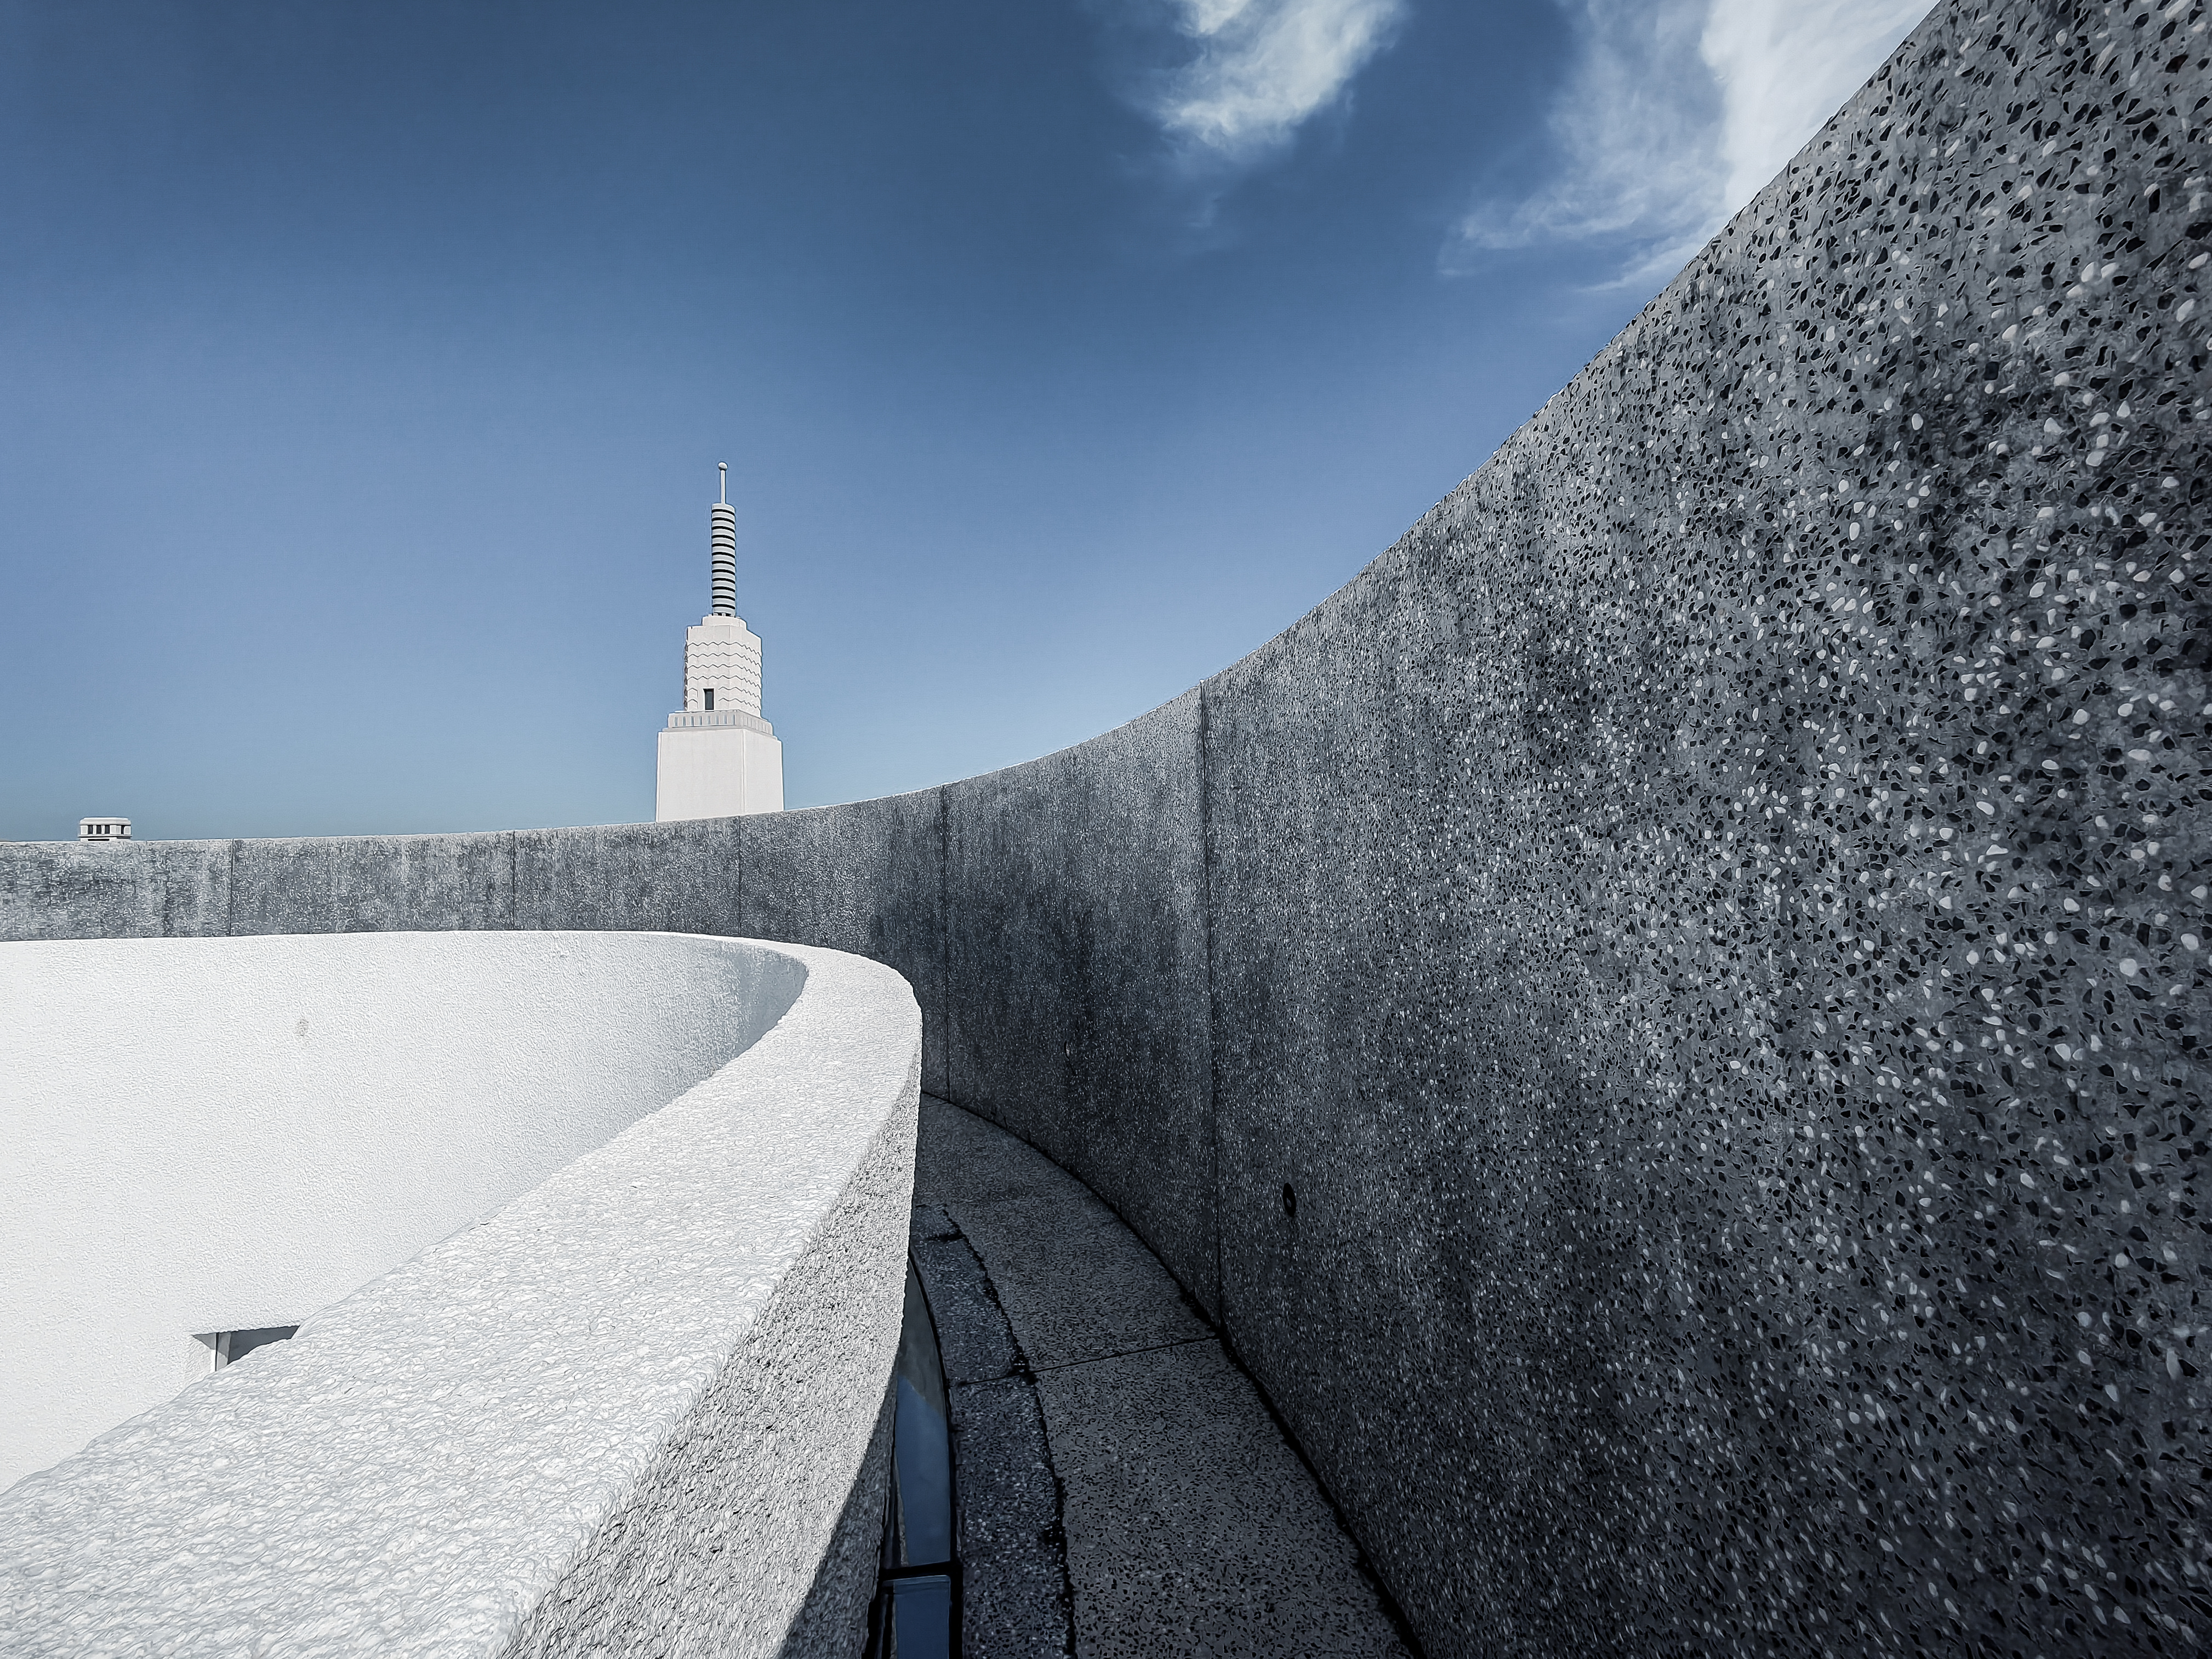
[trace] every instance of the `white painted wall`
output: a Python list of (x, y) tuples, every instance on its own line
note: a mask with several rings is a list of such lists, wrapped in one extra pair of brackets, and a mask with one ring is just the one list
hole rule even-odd
[[(774, 736), (735, 725), (676, 727), (672, 725), (659, 732), (655, 821), (724, 817), (782, 811), (784, 799), (781, 743)], [(717, 716), (700, 714), (671, 717), (703, 721)]]
[[(368, 990), (411, 1012), (383, 1024), (387, 1036), (442, 1031), (466, 1062), (465, 1030), (553, 1089), (572, 1065), (616, 1087), (619, 1071), (590, 1052), (610, 1042), (646, 1064), (667, 1040), (698, 1056), (691, 1030), (715, 1017), (679, 1013), (649, 1034), (669, 1005), (714, 1002), (743, 1030), (775, 1010), (788, 976), (805, 981), (780, 1021), (732, 1061), (476, 1225), (438, 1243), (313, 1318), (301, 1333), (204, 1380), (0, 1496), (0, 1650), (13, 1656), (284, 1654), (437, 1659), (653, 1651), (777, 1655), (821, 1564), (876, 1425), (900, 1326), (920, 1065), (921, 1017), (907, 982), (879, 963), (813, 948), (665, 935), (513, 934), (205, 941), (207, 963), (164, 954), (179, 941), (124, 941), (107, 963), (148, 991), (170, 975), (137, 969), (132, 958), (188, 970), (224, 1018), (195, 1046), (211, 1060), (243, 1043), (287, 1054), (304, 987), (259, 972), (292, 947), (327, 946), (330, 955), (293, 958), (343, 980), (355, 951), (382, 965), (316, 1006), (335, 1024), (367, 1018)], [(264, 994), (245, 999), (222, 981), (225, 954)], [(320, 1097), (326, 1118), (358, 1115), (343, 1092)], [(18, 1342), (13, 1376), (40, 1364), (34, 1343)], [(447, 1018), (417, 985), (470, 1005)], [(504, 1040), (508, 1015), (532, 1027), (532, 1042)], [(465, 1091), (454, 1091), (442, 1115), (473, 1114)], [(169, 1012), (166, 1029), (191, 1037), (194, 1023)]]
[(210, 1361), (192, 1334), (298, 1322), (524, 1192), (698, 1083), (754, 1042), (797, 994), (805, 975), (793, 960), (731, 941), (648, 934), (517, 932), (0, 944), (0, 1319), (15, 1352), (0, 1408), (0, 1487), (76, 1451), (94, 1436), (172, 1396)]

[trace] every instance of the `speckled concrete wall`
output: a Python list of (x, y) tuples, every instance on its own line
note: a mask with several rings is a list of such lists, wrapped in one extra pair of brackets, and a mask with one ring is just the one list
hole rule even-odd
[(1200, 750), (1201, 692), (1194, 690), (1139, 720), (1069, 751), (946, 787), (949, 1097), (1011, 1129), (1083, 1177), (1146, 1239), (1182, 1282), (1212, 1308), (1217, 1284)]
[(680, 926), (787, 937), (876, 955), (915, 981), (934, 1042), (929, 1087), (1016, 1129), (1085, 1177), (1162, 1253), (1276, 1401), (1432, 1653), (2176, 1653), (2212, 1637), (2205, 1529), (2208, 1229), (2194, 1175), (2204, 1153), (2208, 514), (2212, 203), (2206, 5), (1942, 5), (1879, 76), (1626, 331), (1410, 535), (1283, 638), (1146, 719), (1060, 756), (936, 791), (775, 820), (379, 843), (299, 872), (280, 905), (253, 843), (12, 851), (0, 864), (0, 927), (21, 934), (297, 925)]
[(1578, 379), (1355, 585), (1208, 689), (1222, 1298), (1229, 1327), (1436, 1650), (1504, 1652), (2127, 1652), (2212, 1634), (2203, 1528), (2205, 1231), (2193, 1161), (2204, 1151), (2206, 408), (2204, 8), (2094, 8), (2083, 30), (2049, 7), (1948, 10)]

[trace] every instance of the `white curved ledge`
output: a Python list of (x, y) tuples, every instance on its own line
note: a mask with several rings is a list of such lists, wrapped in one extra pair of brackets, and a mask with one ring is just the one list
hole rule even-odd
[[(196, 1384), (0, 1497), (0, 1632), (9, 1652), (462, 1654), (583, 1650), (649, 1630), (734, 1652), (775, 1651), (808, 1591), (874, 1429), (898, 1329), (920, 1060), (920, 1016), (905, 981), (872, 962), (817, 948), (664, 934), (455, 934), (105, 943), (106, 950), (321, 948), (392, 965), (406, 957), (507, 979), (489, 1001), (528, 1002), (582, 961), (581, 987), (629, 976), (682, 1002), (719, 973), (720, 1022), (682, 1018), (632, 1049), (696, 1064), (720, 1042), (735, 1056), (497, 1210), (314, 1315), (296, 1336)], [(477, 1025), (476, 1042), (511, 1060), (521, 1049)], [(0, 969), (22, 972), (15, 953), (86, 946), (8, 945)], [(620, 1018), (647, 1018), (626, 991), (607, 998)], [(547, 1005), (551, 1018), (574, 1021), (588, 998)]]

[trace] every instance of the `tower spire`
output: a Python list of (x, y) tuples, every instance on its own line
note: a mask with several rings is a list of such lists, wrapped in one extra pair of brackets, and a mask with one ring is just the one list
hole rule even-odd
[(721, 482), (720, 499), (710, 509), (711, 582), (711, 614), (733, 617), (737, 614), (735, 569), (736, 547), (735, 511), (726, 501), (726, 462), (718, 464)]

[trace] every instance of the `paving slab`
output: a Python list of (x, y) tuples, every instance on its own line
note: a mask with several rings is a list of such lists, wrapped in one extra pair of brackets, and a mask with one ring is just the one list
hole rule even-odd
[(925, 1238), (918, 1231), (911, 1247), (935, 1327), (942, 1364), (948, 1382), (956, 1384), (988, 1381), (1007, 1376), (1026, 1367), (1015, 1349), (1009, 1327), (981, 1265), (967, 1240), (957, 1234)]
[(956, 1386), (949, 1392), (956, 1425), (953, 1443), (960, 1504), (959, 1548), (963, 1576), (963, 1650), (967, 1659), (1030, 1659), (1030, 1656), (1064, 1656), (1070, 1649), (1072, 1611), (1059, 1487), (1032, 1380), (1022, 1376)]
[(1089, 1188), (1013, 1134), (944, 1101), (925, 1094), (921, 1107), (927, 1131), (918, 1137), (915, 1194), (917, 1205), (976, 1204), (1041, 1194), (1090, 1196)]
[(1157, 1258), (1103, 1204), (1085, 1191), (1078, 1195), (1041, 1195), (954, 1208), (964, 1233), (981, 1260), (1031, 1366), (1038, 1370), (1210, 1335), (1212, 1332)]
[(1358, 1552), (1252, 1385), (1214, 1339), (1042, 1372), (1036, 1381), (1054, 1462), (1062, 1481), (1079, 1659), (1128, 1656), (1403, 1656), (1407, 1652), (1358, 1563)]
[(939, 1100), (922, 1099), (913, 1244), (946, 1367), (960, 1494), (966, 1659), (1070, 1653), (1079, 1656), (1407, 1656), (1392, 1619), (1339, 1518), (1252, 1383), (1161, 1263), (1090, 1189), (1011, 1134)]

